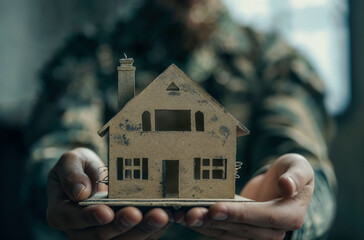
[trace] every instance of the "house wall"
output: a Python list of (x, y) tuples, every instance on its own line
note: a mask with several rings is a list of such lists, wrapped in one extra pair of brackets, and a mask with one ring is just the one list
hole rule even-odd
[[(173, 75), (173, 77), (156, 80), (143, 92), (126, 105), (124, 109), (114, 117), (109, 127), (109, 198), (142, 198), (146, 199), (163, 198), (163, 160), (179, 160), (179, 198), (233, 198), (235, 189), (236, 134), (236, 122), (227, 113), (211, 104), (206, 98), (177, 76)], [(191, 110), (191, 131), (154, 131), (155, 109), (162, 109)], [(148, 180), (117, 180), (117, 158), (148, 158)], [(194, 161), (196, 157), (213, 159), (221, 157), (227, 159), (226, 172), (226, 179), (194, 179)], [(204, 112), (204, 131), (195, 131), (194, 113), (198, 111)], [(151, 121), (152, 131), (142, 131), (142, 115), (144, 111), (149, 111), (151, 115)], [(172, 79), (181, 91), (165, 91)]]

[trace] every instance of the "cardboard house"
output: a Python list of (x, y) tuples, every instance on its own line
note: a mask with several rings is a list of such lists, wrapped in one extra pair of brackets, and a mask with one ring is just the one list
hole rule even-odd
[(134, 96), (135, 70), (133, 66), (133, 58), (126, 58), (120, 60), (118, 71), (119, 112), (97, 132), (102, 137), (108, 133), (109, 142), (108, 175), (108, 199), (163, 199), (168, 198), (191, 199), (233, 199), (235, 195), (236, 153), (236, 138), (246, 135), (250, 132), (223, 107), (176, 66), (172, 64), (143, 90), (138, 96)]

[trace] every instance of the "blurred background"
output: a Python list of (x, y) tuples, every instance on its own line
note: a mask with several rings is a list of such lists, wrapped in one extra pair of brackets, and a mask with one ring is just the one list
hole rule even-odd
[[(326, 104), (330, 112), (337, 119), (337, 135), (331, 147), (331, 158), (334, 164), (339, 184), (337, 216), (329, 239), (362, 239), (364, 235), (363, 227), (364, 223), (364, 180), (362, 176), (364, 171), (364, 80), (364, 68), (360, 63), (364, 55), (364, 32), (362, 24), (364, 20), (364, 1), (358, 0), (224, 0), (234, 19), (243, 24), (251, 26), (263, 32), (278, 32), (292, 45), (299, 49), (310, 60), (326, 83), (327, 91)], [(0, 0), (0, 125), (1, 187), (0, 208), (2, 219), (0, 239), (26, 239), (28, 230), (27, 218), (23, 213), (20, 202), (20, 178), (26, 154), (23, 131), (40, 87), (37, 80), (40, 69), (70, 34), (78, 32), (91, 33), (99, 26), (108, 29), (117, 18), (128, 16), (128, 9), (137, 7), (141, 0), (128, 1), (106, 0), (66, 0), (55, 2), (43, 0)]]

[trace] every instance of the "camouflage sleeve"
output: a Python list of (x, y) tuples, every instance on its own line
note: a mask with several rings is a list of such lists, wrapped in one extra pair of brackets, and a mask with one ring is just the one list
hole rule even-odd
[(255, 169), (260, 169), (257, 173), (265, 171), (276, 158), (285, 153), (298, 153), (304, 155), (309, 161), (314, 169), (315, 175), (315, 189), (306, 217), (303, 228), (293, 234), (292, 239), (318, 239), (326, 234), (334, 218), (335, 206), (335, 193), (336, 184), (335, 177), (331, 163), (328, 157), (328, 141), (332, 134), (332, 123), (323, 105), (324, 86), (312, 67), (304, 59), (299, 53), (288, 46), (277, 37), (269, 37), (264, 45), (259, 77), (262, 88), (261, 95), (253, 122), (252, 133), (251, 156)]
[(61, 152), (68, 149), (80, 146), (88, 147), (101, 154), (105, 149), (97, 134), (97, 132), (102, 125), (102, 120), (104, 106), (103, 93), (99, 91), (98, 80), (98, 63), (95, 49), (98, 47), (96, 41), (87, 38), (81, 35), (76, 35), (70, 39), (65, 48), (61, 49), (52, 60), (45, 67), (41, 75), (42, 92), (39, 97), (31, 118), (27, 138), (31, 145), (31, 159), (36, 161), (56, 156), (58, 156), (57, 149), (62, 149)]
[(103, 155), (105, 150), (105, 145), (100, 139), (96, 132), (102, 127), (104, 106), (103, 93), (99, 91), (97, 77), (98, 63), (95, 50), (97, 47), (97, 42), (82, 35), (75, 35), (65, 45), (65, 47), (60, 49), (52, 60), (46, 65), (41, 73), (41, 91), (32, 113), (32, 115), (28, 125), (27, 138), (30, 148), (29, 153), (29, 165), (41, 163), (43, 161), (58, 159), (62, 153), (73, 148), (82, 146), (90, 148)]
[[(26, 131), (29, 148), (29, 156), (26, 167), (26, 174), (23, 180), (23, 194), (22, 198), (28, 205), (31, 228), (34, 235), (31, 239), (39, 239), (43, 236), (47, 236), (51, 239), (58, 239), (59, 232), (50, 229), (45, 222), (47, 174), (63, 153), (77, 147), (84, 146), (92, 149), (105, 157), (105, 144), (97, 134), (98, 129), (102, 127), (103, 106), (102, 95), (97, 89), (97, 63), (93, 53), (88, 50), (96, 48), (96, 43), (82, 36), (75, 36), (65, 45), (68, 46), (58, 52), (53, 60), (46, 65), (41, 76), (42, 89)], [(78, 45), (77, 49), (70, 49), (73, 45)]]

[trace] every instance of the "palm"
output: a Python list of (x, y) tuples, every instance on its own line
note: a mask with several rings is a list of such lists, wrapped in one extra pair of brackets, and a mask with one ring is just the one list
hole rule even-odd
[(277, 179), (272, 178), (269, 173), (264, 173), (266, 174), (259, 175), (254, 177), (246, 184), (241, 193), (242, 196), (252, 199), (256, 201), (267, 201), (280, 197), (280, 195), (278, 189), (278, 183)]
[(224, 239), (283, 239), (286, 231), (297, 230), (302, 226), (309, 203), (313, 192), (314, 184), (314, 180), (313, 169), (305, 158), (297, 154), (286, 154), (277, 159), (270, 167), (268, 171), (251, 179), (244, 188), (241, 194), (256, 201), (257, 202), (237, 203), (218, 203), (212, 206), (208, 209), (204, 208), (192, 208), (185, 216), (185, 220), (188, 226), (201, 233), (209, 237), (223, 236)]
[[(252, 199), (256, 201), (267, 201), (275, 199), (281, 197), (291, 197), (296, 194), (297, 189), (296, 188), (297, 183), (293, 181), (292, 177), (285, 176), (285, 171), (289, 168), (291, 163), (286, 163), (283, 161), (278, 161), (270, 167), (266, 173), (253, 177), (246, 185), (243, 189), (241, 193), (242, 196)], [(295, 171), (296, 174), (299, 180), (300, 179), (300, 175), (304, 173), (303, 171)], [(308, 173), (308, 179), (313, 178), (313, 174), (310, 170)]]

